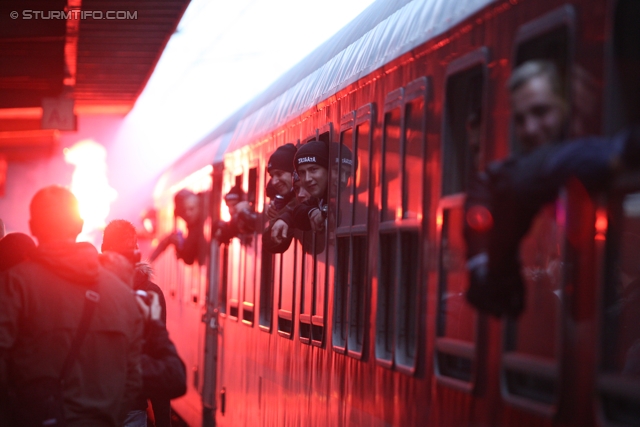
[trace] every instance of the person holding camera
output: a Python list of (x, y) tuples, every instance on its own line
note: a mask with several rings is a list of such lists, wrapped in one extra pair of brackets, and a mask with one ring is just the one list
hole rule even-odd
[[(137, 303), (145, 319), (144, 342), (141, 360), (143, 379), (143, 388), (136, 400), (134, 409), (129, 413), (122, 427), (147, 427), (147, 413), (152, 413), (156, 427), (170, 427), (170, 399), (183, 395), (186, 391), (186, 372), (185, 367), (168, 335), (166, 328), (166, 303), (165, 298), (159, 286), (150, 280), (152, 272), (150, 264), (140, 262), (140, 252), (138, 248), (136, 228), (127, 220), (115, 220), (110, 222), (104, 230), (102, 248), (103, 255), (118, 254), (120, 259), (124, 259), (130, 268), (128, 280), (135, 290)], [(111, 268), (118, 275), (122, 275), (123, 268), (119, 268), (111, 261)], [(149, 411), (147, 400), (151, 400), (151, 411)]]

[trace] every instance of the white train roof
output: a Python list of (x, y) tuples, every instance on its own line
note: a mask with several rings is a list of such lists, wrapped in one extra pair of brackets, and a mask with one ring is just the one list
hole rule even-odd
[[(164, 187), (180, 180), (188, 170), (195, 171), (206, 165), (222, 161), (224, 153), (232, 151), (263, 138), (271, 132), (359, 79), (426, 42), (442, 34), (496, 0), (377, 0), (350, 23), (275, 82), (270, 87), (231, 116), (215, 129), (179, 160), (163, 175)], [(205, 149), (209, 144), (216, 147)]]

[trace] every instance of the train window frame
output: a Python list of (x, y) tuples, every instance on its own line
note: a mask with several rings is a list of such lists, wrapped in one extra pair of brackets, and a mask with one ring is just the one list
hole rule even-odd
[[(445, 73), (445, 87), (442, 114), (441, 153), (441, 192), (437, 210), (437, 214), (438, 272), (435, 350), (433, 354), (436, 380), (439, 384), (468, 393), (475, 393), (484, 353), (486, 353), (486, 317), (474, 310), (472, 316), (472, 340), (469, 341), (446, 336), (443, 296), (447, 288), (443, 273), (443, 253), (444, 249), (443, 238), (448, 227), (447, 212), (462, 208), (467, 188), (464, 182), (458, 192), (445, 192), (445, 159), (447, 155), (446, 149), (452, 136), (447, 131), (449, 118), (449, 85), (454, 77), (460, 77), (478, 67), (482, 75), (481, 99), (479, 106), (481, 110), (481, 126), (479, 132), (479, 153), (480, 159), (487, 146), (489, 77), (488, 68), (490, 53), (488, 47), (483, 46), (453, 60), (447, 67)], [(456, 375), (452, 362), (463, 370), (463, 374)], [(466, 162), (467, 168), (474, 165)], [(473, 170), (468, 170), (463, 173), (473, 173)], [(466, 147), (466, 155), (471, 155)]]
[[(562, 385), (563, 332), (566, 327), (567, 319), (562, 306), (568, 303), (561, 298), (556, 314), (557, 322), (554, 341), (556, 348), (555, 356), (552, 360), (512, 349), (518, 337), (518, 325), (522, 318), (515, 320), (504, 319), (502, 327), (500, 378), (503, 399), (510, 405), (536, 413), (546, 417), (552, 417), (557, 413)], [(574, 64), (576, 13), (572, 5), (564, 5), (520, 26), (515, 35), (512, 54), (514, 67), (538, 56), (526, 52), (526, 48), (540, 49), (535, 44), (537, 40), (545, 40), (561, 33), (564, 38), (566, 55), (560, 55), (561, 60), (566, 61), (560, 69), (564, 92), (567, 101), (571, 106), (571, 77)], [(513, 119), (510, 119), (510, 151), (517, 154), (521, 149), (515, 138)], [(565, 231), (561, 238), (563, 245), (560, 256), (561, 262), (568, 266), (568, 257)], [(565, 211), (571, 208), (564, 189), (556, 200), (556, 204), (564, 205)], [(566, 281), (563, 274), (559, 290), (564, 291)], [(557, 58), (550, 56), (542, 57), (557, 63)], [(567, 298), (567, 292), (562, 292), (563, 297)]]
[[(369, 224), (368, 216), (364, 224), (355, 224), (355, 204), (356, 180), (352, 179), (348, 194), (354, 202), (350, 204), (350, 220), (347, 226), (336, 226), (336, 240), (335, 273), (333, 277), (333, 316), (332, 347), (334, 351), (344, 354), (356, 359), (362, 359), (367, 340), (366, 328), (369, 310), (369, 301), (370, 278), (367, 273), (368, 259), (367, 243)], [(373, 138), (373, 125), (375, 118), (375, 107), (373, 103), (368, 103), (342, 117), (340, 128), (340, 150), (343, 144), (343, 136), (346, 132), (351, 131), (352, 163), (352, 172), (355, 172), (358, 165), (360, 141), (358, 137), (359, 126), (368, 124), (368, 131), (366, 136), (367, 158), (367, 189), (366, 202), (367, 213), (371, 202), (372, 193), (371, 189), (370, 168), (372, 153), (371, 147)], [(343, 288), (340, 284), (341, 269), (345, 269), (346, 277), (352, 278), (356, 258), (361, 259), (360, 267), (361, 287), (358, 291), (354, 290), (354, 284), (348, 279)], [(336, 212), (340, 212), (343, 188), (339, 187), (339, 191)], [(341, 244), (346, 245), (346, 256), (341, 256)], [(346, 259), (346, 266), (340, 262)], [(351, 316), (354, 311), (359, 314)], [(354, 301), (353, 293), (357, 294)]]
[[(563, 73), (559, 70), (563, 85), (564, 94), (570, 108), (573, 109), (571, 102), (571, 85), (570, 85), (572, 70), (574, 62), (575, 42), (576, 20), (576, 13), (573, 5), (564, 5), (520, 26), (516, 32), (513, 44), (512, 59), (512, 63), (515, 66), (525, 62), (528, 58), (522, 59), (519, 55), (524, 44), (534, 41), (563, 28), (567, 28), (567, 50), (565, 72)], [(521, 152), (521, 148), (515, 137), (515, 130), (513, 124), (513, 119), (511, 118), (509, 124), (509, 146), (510, 152), (516, 154)], [(534, 56), (531, 58), (545, 58), (538, 56)]]
[[(242, 323), (251, 328), (255, 323), (256, 287), (256, 282), (258, 263), (258, 253), (257, 249), (258, 231), (254, 230), (251, 237), (251, 244), (246, 244), (242, 239), (242, 246), (243, 254), (242, 258), (243, 262), (242, 268), (244, 272), (243, 278), (242, 307)], [(256, 206), (259, 175), (258, 173), (259, 167), (259, 162), (255, 160), (251, 162), (247, 172), (247, 201), (254, 206)], [(247, 295), (247, 289), (250, 285), (253, 290), (253, 301), (246, 301)], [(252, 251), (253, 261), (249, 266), (249, 251)]]
[[(273, 325), (275, 293), (275, 267), (276, 263), (275, 256), (269, 252), (265, 250), (262, 244), (262, 239), (260, 239), (260, 271), (258, 303), (258, 326), (260, 330), (270, 333)], [(265, 167), (263, 173), (263, 188), (266, 188), (269, 181), (267, 168)], [(268, 223), (268, 219), (266, 216), (266, 201), (263, 205), (263, 223)], [(269, 268), (265, 268), (266, 263), (270, 264)]]
[[(636, 195), (640, 200), (640, 172), (628, 172), (616, 178), (604, 202), (600, 204), (598, 213), (606, 212), (606, 229), (598, 226), (596, 217), (596, 227), (595, 239), (600, 241), (597, 249), (600, 261), (597, 306), (597, 368), (595, 381), (596, 409), (597, 417), (601, 425), (608, 427), (638, 424), (638, 411), (630, 416), (635, 416), (634, 420), (613, 420), (611, 415), (625, 416), (625, 408), (640, 406), (640, 378), (631, 376), (622, 372), (613, 372), (606, 357), (611, 354), (612, 345), (615, 349), (619, 335), (617, 326), (620, 316), (613, 316), (611, 308), (616, 306), (615, 291), (608, 283), (615, 283), (615, 279), (618, 275), (619, 257), (623, 249), (621, 233), (624, 228), (624, 206), (626, 195)], [(615, 329), (615, 335), (609, 327), (613, 322)]]
[[(420, 302), (425, 282), (424, 276), (421, 272), (422, 242), (422, 220), (424, 205), (424, 185), (428, 104), (430, 93), (429, 80), (424, 75), (387, 94), (383, 111), (382, 146), (382, 204), (379, 227), (378, 276), (378, 294), (376, 310), (376, 326), (375, 355), (377, 363), (385, 367), (394, 369), (408, 375), (414, 375), (418, 362), (422, 312)], [(416, 218), (408, 218), (407, 211), (409, 194), (407, 192), (409, 178), (406, 170), (407, 156), (408, 110), (422, 98), (422, 110), (417, 113), (420, 122), (419, 173), (420, 184), (419, 205), (420, 212), (416, 212)], [(396, 189), (399, 193), (395, 200), (399, 201), (394, 218), (387, 218), (384, 213), (386, 209), (390, 178), (386, 162), (388, 145), (387, 119), (393, 110), (399, 110), (398, 161), (398, 172)], [(417, 268), (404, 268), (408, 262)], [(395, 259), (390, 264), (388, 259)]]
[[(296, 234), (289, 249), (283, 253), (273, 254), (274, 267), (273, 272), (274, 296), (274, 305), (276, 309), (276, 330), (279, 336), (289, 339), (293, 339), (295, 331), (296, 310), (298, 293), (297, 291), (298, 285), (301, 281), (301, 260), (300, 254), (301, 250), (299, 240), (301, 233), (298, 231), (294, 231)], [(282, 305), (282, 298), (284, 282), (283, 265), (285, 258), (289, 261), (293, 263), (292, 267), (291, 297), (291, 310), (284, 309)], [(299, 138), (295, 144), (298, 149), (302, 143)]]
[[(312, 253), (305, 253), (304, 248), (300, 248), (301, 267), (300, 286), (300, 302), (298, 308), (298, 336), (301, 343), (318, 347), (322, 347), (325, 343), (328, 300), (328, 291), (333, 285), (332, 275), (329, 274), (330, 268), (329, 227), (325, 227), (324, 234), (325, 249), (318, 254), (316, 242), (319, 233), (303, 232), (303, 242), (310, 238)], [(315, 137), (305, 141), (318, 140), (326, 143), (329, 153), (334, 136), (334, 127), (331, 121), (315, 129)], [(311, 270), (312, 282), (308, 289), (304, 277), (309, 277), (309, 269)], [(322, 294), (322, 305), (318, 307), (317, 297)], [(310, 313), (302, 312), (306, 304), (310, 307)], [(328, 171), (328, 183), (331, 183), (331, 167)], [(320, 257), (324, 257), (324, 267), (317, 268), (323, 263), (319, 262)]]
[[(238, 322), (241, 318), (242, 311), (241, 308), (241, 302), (244, 297), (243, 293), (244, 287), (244, 258), (240, 243), (237, 239), (231, 239), (228, 245), (229, 251), (227, 261), (232, 262), (234, 258), (232, 256), (234, 250), (238, 252), (238, 259), (239, 267), (235, 273), (239, 276), (237, 286), (237, 299), (231, 298), (232, 294), (227, 289), (228, 303), (227, 315), (229, 319)], [(244, 176), (243, 172), (237, 175), (230, 171), (230, 178), (233, 178), (233, 186), (242, 186)], [(227, 272), (232, 271), (232, 268), (227, 267)], [(232, 280), (227, 282), (233, 286)]]

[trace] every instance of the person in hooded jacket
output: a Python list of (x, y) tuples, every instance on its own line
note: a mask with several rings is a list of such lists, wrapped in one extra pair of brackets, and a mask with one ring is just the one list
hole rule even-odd
[[(183, 395), (186, 391), (186, 369), (169, 337), (166, 328), (166, 300), (160, 287), (151, 281), (152, 270), (149, 264), (140, 262), (140, 252), (138, 248), (136, 228), (127, 220), (114, 220), (109, 223), (103, 233), (102, 251), (104, 255), (115, 253), (126, 259), (130, 270), (129, 279), (135, 291), (143, 291), (148, 297), (138, 296), (138, 302), (146, 318), (142, 359), (143, 389), (136, 401), (135, 407), (128, 415), (123, 427), (143, 427), (147, 425), (147, 413), (151, 411), (154, 427), (167, 427), (171, 425), (170, 408), (170, 399)], [(147, 398), (151, 401), (151, 408), (148, 408)]]
[[(0, 415), (5, 425), (24, 426), (43, 425), (40, 418), (47, 403), (38, 399), (44, 384), (58, 384), (62, 394), (62, 412), (67, 426), (114, 427), (120, 425), (142, 387), (140, 360), (142, 346), (143, 318), (130, 288), (100, 265), (97, 249), (88, 243), (76, 243), (75, 239), (82, 229), (83, 223), (78, 211), (78, 201), (68, 189), (51, 185), (37, 192), (30, 203), (30, 226), (32, 234), (38, 241), (38, 247), (27, 260), (0, 274), (0, 360), (6, 367), (6, 378), (0, 386), (8, 390), (10, 397), (9, 410)], [(95, 304), (85, 337), (64, 378), (59, 377), (82, 318), (87, 300)]]

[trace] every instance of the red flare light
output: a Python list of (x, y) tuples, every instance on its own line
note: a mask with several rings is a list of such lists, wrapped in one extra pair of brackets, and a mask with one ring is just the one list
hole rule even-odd
[(468, 225), (474, 230), (479, 232), (483, 232), (487, 231), (493, 227), (493, 218), (491, 213), (487, 207), (480, 205), (476, 205), (471, 207), (468, 211), (466, 215), (466, 220)]

